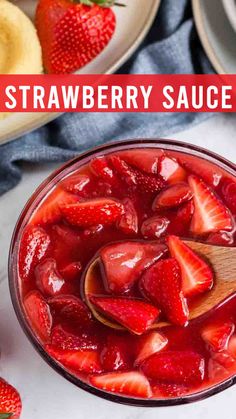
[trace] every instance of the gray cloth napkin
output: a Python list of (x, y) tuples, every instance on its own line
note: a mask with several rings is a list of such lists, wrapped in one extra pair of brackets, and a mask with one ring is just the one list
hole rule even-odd
[[(83, 114), (67, 113), (45, 126), (16, 140), (1, 146), (0, 151), (0, 195), (16, 185), (20, 181), (22, 173), (21, 164), (27, 162), (35, 163), (56, 162), (62, 162), (93, 146), (110, 141), (141, 137), (157, 137), (179, 131), (189, 125), (198, 123), (210, 115), (199, 113), (157, 113), (133, 113), (129, 114), (121, 113), (111, 113), (101, 114), (97, 113)], [(193, 21), (190, 0), (162, 0), (161, 6), (156, 19), (146, 39), (134, 56), (120, 69), (119, 73), (173, 74), (190, 73), (208, 73), (213, 71), (203, 51), (196, 33)]]

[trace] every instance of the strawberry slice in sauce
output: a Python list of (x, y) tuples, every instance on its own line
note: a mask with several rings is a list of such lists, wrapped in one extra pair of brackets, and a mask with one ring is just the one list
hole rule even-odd
[(153, 355), (144, 361), (141, 365), (141, 370), (148, 378), (165, 382), (170, 383), (193, 385), (202, 382), (204, 378), (205, 372), (205, 365), (204, 358), (200, 355), (192, 351), (164, 351)]
[(100, 255), (105, 273), (105, 283), (107, 290), (115, 294), (121, 294), (131, 289), (134, 283), (140, 276), (143, 271), (153, 263), (163, 256), (167, 249), (165, 245), (152, 242), (127, 241), (109, 245), (100, 250)]
[(90, 383), (94, 386), (105, 391), (111, 392), (128, 396), (143, 398), (150, 398), (152, 395), (152, 391), (148, 380), (144, 375), (137, 371), (131, 371), (127, 372), (116, 372), (94, 376), (90, 376)]
[(88, 227), (100, 224), (106, 225), (115, 223), (120, 218), (124, 211), (122, 204), (116, 200), (107, 198), (94, 198), (96, 199), (87, 200), (83, 202), (72, 204), (62, 206), (61, 210), (64, 218), (69, 224), (80, 227)]
[(188, 179), (190, 187), (193, 193), (194, 207), (194, 211), (191, 223), (190, 229), (193, 234), (197, 235), (201, 235), (213, 232), (217, 232), (222, 230), (231, 231), (233, 228), (233, 219), (228, 209), (224, 205), (221, 200), (217, 197), (211, 188), (199, 178), (194, 175), (190, 175)]
[(23, 232), (20, 245), (19, 258), (19, 272), (21, 279), (26, 280), (32, 272), (35, 267), (43, 258), (46, 254), (49, 247), (51, 241), (49, 236), (43, 228), (29, 225), (25, 229)]
[(39, 339), (44, 342), (48, 342), (51, 332), (52, 322), (52, 318), (49, 306), (46, 301), (40, 293), (39, 291), (32, 291), (25, 297), (24, 302), (24, 306), (25, 310), (28, 320), (36, 334)]
[(174, 236), (169, 236), (168, 240), (168, 244), (171, 255), (177, 260), (179, 264), (181, 269), (182, 281), (182, 288), (184, 295), (188, 297), (193, 296), (211, 289), (213, 285), (214, 276), (213, 272), (207, 263), (203, 260), (191, 249), (182, 241), (178, 237)]
[(107, 316), (111, 318), (135, 334), (140, 335), (150, 328), (159, 315), (159, 311), (157, 307), (155, 307), (147, 302), (141, 300), (128, 298), (110, 297), (100, 297), (90, 296), (90, 301), (98, 310)]
[(144, 273), (140, 281), (140, 286), (141, 292), (153, 301), (163, 312), (168, 320), (174, 324), (183, 326), (187, 324), (188, 318), (188, 307), (181, 288), (181, 273), (179, 265), (175, 259), (165, 259), (154, 264)]

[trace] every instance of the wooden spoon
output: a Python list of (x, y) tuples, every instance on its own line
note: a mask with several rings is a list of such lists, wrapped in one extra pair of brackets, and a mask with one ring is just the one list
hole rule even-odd
[[(190, 302), (189, 307), (190, 311), (189, 320), (192, 320), (203, 315), (219, 305), (229, 297), (233, 295), (236, 291), (236, 247), (227, 247), (211, 245), (193, 241), (185, 241), (185, 243), (209, 264), (212, 268), (214, 272), (214, 285), (212, 289), (198, 297), (193, 303)], [(107, 326), (115, 329), (124, 330), (122, 326), (113, 321), (108, 319), (96, 310), (89, 300), (88, 295), (95, 294), (103, 294), (104, 292), (103, 284), (101, 283), (100, 264), (100, 259), (96, 258), (89, 266), (84, 278), (84, 293), (85, 299), (95, 318)], [(152, 325), (152, 329), (171, 325), (167, 322), (157, 322)]]

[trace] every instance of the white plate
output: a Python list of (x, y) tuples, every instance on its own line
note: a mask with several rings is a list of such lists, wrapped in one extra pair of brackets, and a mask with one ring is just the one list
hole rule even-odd
[[(110, 43), (98, 57), (78, 72), (80, 74), (110, 74), (114, 72), (131, 56), (141, 43), (148, 31), (156, 15), (161, 0), (122, 0), (128, 6), (124, 7), (116, 7), (115, 10), (117, 18), (117, 25), (115, 33)], [(43, 125), (58, 116), (60, 114), (52, 113), (20, 113), (13, 114), (3, 120), (0, 120), (0, 143), (14, 139), (26, 133)], [(16, 4), (21, 7), (21, 9), (33, 19), (36, 0), (11, 0)]]
[(200, 38), (207, 55), (213, 66), (218, 73), (227, 74), (236, 74), (236, 33), (233, 29), (229, 21), (223, 6), (222, 0), (192, 0), (192, 3), (195, 21)]

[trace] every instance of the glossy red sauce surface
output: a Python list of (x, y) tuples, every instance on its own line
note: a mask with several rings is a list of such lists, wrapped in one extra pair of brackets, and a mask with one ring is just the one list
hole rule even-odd
[[(200, 273), (194, 280), (194, 285), (183, 277), (183, 268), (178, 259), (179, 252), (170, 251), (170, 240), (176, 245), (175, 238), (188, 238), (212, 244), (235, 246), (236, 184), (233, 176), (214, 164), (202, 159), (182, 153), (155, 149), (135, 149), (105, 155), (91, 160), (89, 164), (79, 168), (56, 185), (36, 210), (22, 233), (18, 259), (18, 270), (22, 298), (28, 320), (34, 332), (48, 353), (74, 375), (102, 390), (136, 398), (166, 398), (182, 396), (202, 390), (225, 380), (236, 372), (236, 335), (234, 331), (236, 320), (236, 296), (201, 318), (188, 322), (187, 305), (201, 293), (211, 293), (211, 287), (216, 286), (213, 273), (205, 266), (203, 287), (197, 283)], [(95, 283), (91, 277), (84, 286), (85, 269), (96, 256), (98, 260)], [(160, 329), (151, 328), (158, 320), (172, 323)], [(96, 312), (105, 317), (105, 325), (96, 318)], [(112, 323), (120, 328), (112, 328), (106, 324), (106, 319)], [(192, 264), (190, 257), (186, 263)]]

